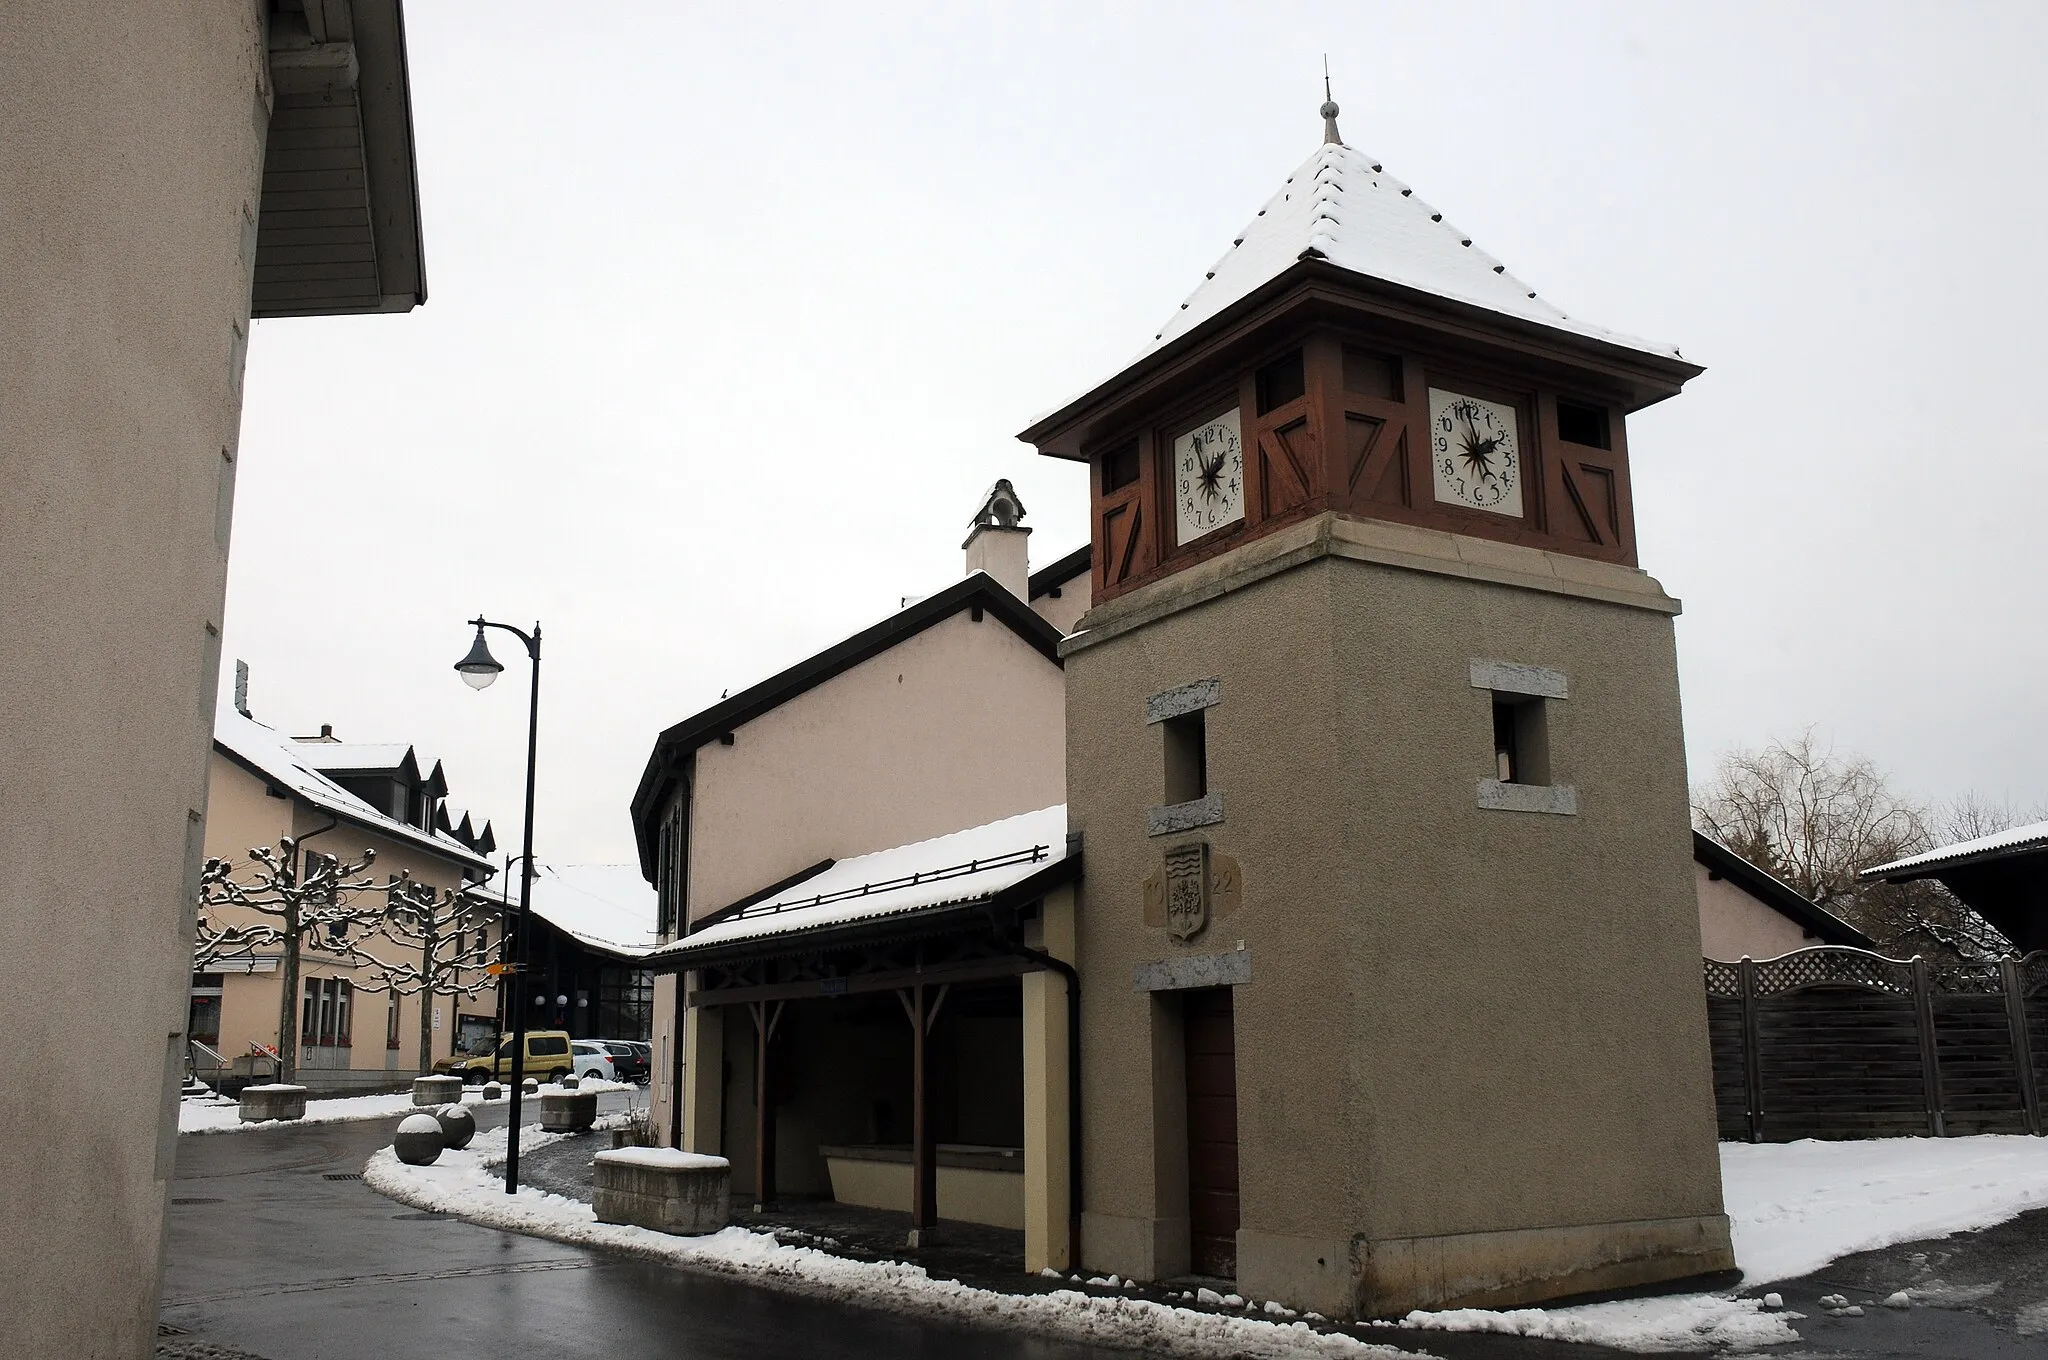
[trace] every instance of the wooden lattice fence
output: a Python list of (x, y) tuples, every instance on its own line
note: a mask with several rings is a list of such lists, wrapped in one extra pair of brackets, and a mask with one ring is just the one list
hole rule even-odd
[(1898, 1135), (2044, 1132), (2040, 1092), (2048, 1086), (2048, 951), (1987, 963), (1931, 966), (1926, 959), (1893, 960), (1850, 947), (1816, 947), (1766, 961), (1704, 962), (1717, 1117), (1721, 1138), (1755, 1142)]

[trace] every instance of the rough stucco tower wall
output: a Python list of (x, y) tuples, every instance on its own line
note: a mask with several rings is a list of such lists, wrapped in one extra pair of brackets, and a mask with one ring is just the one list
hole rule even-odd
[(58, 1036), (95, 1054), (90, 1099), (7, 1102), (0, 1114), (0, 1174), (29, 1230), (3, 1235), (0, 1271), (9, 1281), (8, 1350), (23, 1355), (142, 1357), (153, 1352), (162, 1223), (176, 1142), (171, 1112), (182, 1061), (189, 973), (190, 910), (201, 839), (268, 94), (260, 9), (245, 0), (28, 0), (0, 23), (0, 84), (7, 110), (0, 146), (0, 481), (0, 576), (9, 586), (0, 680), (0, 762), (8, 771), (0, 825), (0, 1025), (11, 1034)]
[[(1724, 1269), (1732, 1264), (1716, 1154), (1670, 598), (1639, 571), (1444, 533), (1321, 515), (1092, 610), (1067, 649), (1070, 825), (1087, 845), (1078, 934), (1084, 987), (1084, 1267), (1153, 1279), (1181, 1274), (1189, 1265), (1188, 1158), (1178, 985), (1233, 984), (1242, 1292), (1328, 1313), (1385, 1316), (1423, 1305), (1501, 1305)], [(1553, 782), (1575, 790), (1575, 813), (1482, 807), (1481, 782), (1496, 771), (1491, 691), (1473, 685), (1473, 661), (1509, 661), (1562, 674), (1569, 697), (1546, 702)], [(1222, 821), (1188, 831), (1148, 836), (1148, 809), (1162, 804), (1164, 736), (1147, 718), (1148, 697), (1210, 679), (1217, 685), (1205, 717), (1208, 791), (1221, 796)], [(1241, 871), (1240, 901), (1184, 944), (1147, 917), (1147, 886), (1167, 846), (1202, 839)]]

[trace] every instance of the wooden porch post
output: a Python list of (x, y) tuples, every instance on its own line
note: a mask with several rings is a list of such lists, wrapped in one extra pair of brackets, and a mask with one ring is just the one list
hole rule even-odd
[(776, 1001), (748, 1003), (757, 1033), (755, 1085), (756, 1105), (755, 1172), (756, 1199), (754, 1210), (758, 1213), (772, 1207), (775, 1199), (776, 1129), (770, 1086), (770, 1053), (774, 1036), (786, 1002)]
[(913, 1029), (913, 1123), (911, 1195), (911, 1227), (907, 1245), (913, 1248), (932, 1245), (937, 1218), (937, 1171), (934, 1129), (931, 1117), (932, 1067), (928, 1055), (928, 1037), (949, 989), (946, 984), (934, 989), (921, 981), (898, 994)]

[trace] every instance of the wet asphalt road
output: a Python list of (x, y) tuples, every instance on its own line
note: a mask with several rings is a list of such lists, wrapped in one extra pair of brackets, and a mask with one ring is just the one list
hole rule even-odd
[[(162, 1316), (178, 1334), (166, 1338), (163, 1355), (259, 1357), (263, 1360), (353, 1360), (368, 1356), (572, 1360), (775, 1360), (780, 1357), (974, 1357), (1075, 1360), (1131, 1354), (803, 1299), (643, 1261), (483, 1228), (396, 1205), (350, 1179), (396, 1127), (395, 1120), (180, 1138)], [(1987, 1232), (1850, 1257), (1807, 1279), (1776, 1286), (1799, 1313), (1802, 1341), (1775, 1353), (1810, 1360), (1844, 1357), (1987, 1360), (2048, 1355), (2048, 1210)], [(1456, 1360), (1591, 1360), (1616, 1354), (1600, 1348), (1482, 1335), (1380, 1331), (1369, 1339)], [(1893, 1289), (1948, 1288), (1947, 1305), (1900, 1312), (1868, 1306)], [(1815, 1301), (1836, 1291), (1867, 1307), (1861, 1318), (1828, 1318)], [(502, 1107), (478, 1107), (484, 1126), (503, 1123)]]
[(1015, 1357), (1019, 1360), (1084, 1360), (1126, 1353), (1047, 1343), (1021, 1336), (835, 1306), (420, 1213), (380, 1197), (359, 1181), (329, 1181), (326, 1175), (358, 1172), (371, 1152), (388, 1142), (395, 1120), (180, 1138), (161, 1319), (184, 1334), (167, 1338), (167, 1352), (204, 1355), (217, 1346), (271, 1360), (361, 1360), (365, 1357), (597, 1360), (767, 1360), (771, 1357)]

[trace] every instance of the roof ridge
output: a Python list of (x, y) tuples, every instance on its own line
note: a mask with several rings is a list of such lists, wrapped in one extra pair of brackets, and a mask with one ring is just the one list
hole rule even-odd
[(1341, 269), (1558, 329), (1662, 356), (1679, 357), (1677, 347), (1645, 340), (1580, 321), (1548, 301), (1455, 226), (1375, 157), (1341, 142), (1326, 141), (1286, 179), (1151, 340), (1147, 353), (1189, 332), (1303, 260), (1321, 259)]

